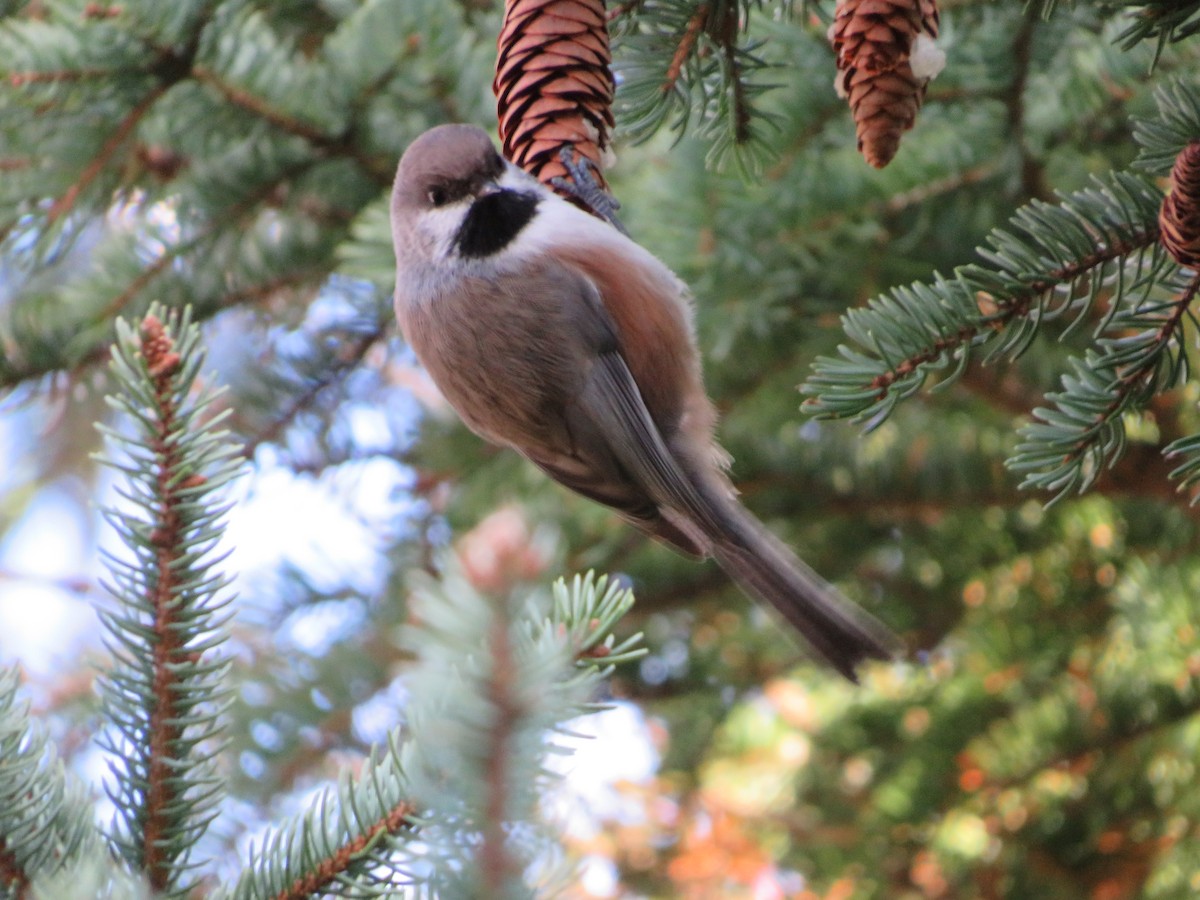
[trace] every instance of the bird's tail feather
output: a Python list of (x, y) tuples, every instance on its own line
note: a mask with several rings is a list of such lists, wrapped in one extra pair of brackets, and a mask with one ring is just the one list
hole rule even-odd
[(730, 504), (721, 512), (724, 526), (720, 534), (713, 536), (713, 555), (721, 566), (743, 589), (772, 606), (796, 629), (818, 655), (851, 681), (857, 682), (855, 666), (868, 659), (888, 660), (894, 656), (898, 641), (884, 626), (860, 608), (853, 605), (770, 533), (747, 511), (738, 504)]

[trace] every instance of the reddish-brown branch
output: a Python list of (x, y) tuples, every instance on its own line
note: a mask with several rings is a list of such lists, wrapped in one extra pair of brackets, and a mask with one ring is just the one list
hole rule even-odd
[(354, 369), (376, 343), (385, 336), (382, 328), (362, 335), (348, 346), (344, 359), (339, 359), (339, 364), (328, 371), (326, 377), (321, 378), (294, 399), (282, 413), (266, 427), (249, 439), (243, 447), (243, 454), (248, 458), (253, 458), (255, 452), (262, 443), (275, 439), (303, 412), (311, 406), (322, 392)]
[(402, 801), (395, 806), (378, 822), (364, 834), (347, 843), (326, 859), (310, 874), (295, 881), (284, 890), (276, 894), (271, 900), (303, 900), (319, 894), (335, 884), (339, 875), (343, 874), (355, 860), (383, 834), (396, 835), (410, 826), (409, 818), (416, 810), (410, 803)]
[(710, 22), (708, 32), (721, 46), (728, 72), (731, 106), (734, 125), (735, 143), (745, 143), (750, 140), (751, 113), (746, 91), (741, 63), (738, 59), (736, 43), (739, 21), (739, 6), (734, 3), (728, 3), (723, 14), (716, 22)]
[(893, 195), (879, 205), (889, 214), (897, 214), (927, 201), (953, 192), (959, 189), (980, 183), (996, 176), (1001, 169), (1001, 165), (994, 160), (984, 163), (941, 178), (935, 178), (902, 192)]
[(1005, 300), (997, 313), (960, 328), (957, 332), (937, 339), (926, 349), (902, 361), (892, 369), (874, 377), (868, 385), (878, 390), (878, 399), (883, 399), (894, 384), (918, 369), (922, 365), (933, 361), (947, 351), (965, 345), (985, 327), (1001, 328), (1017, 318), (1026, 314), (1037, 299), (1061, 284), (1072, 281), (1099, 265), (1149, 246), (1158, 241), (1158, 231), (1156, 227), (1127, 241), (1120, 242), (1082, 258), (1074, 263), (1051, 272), (1049, 277), (1030, 282), (1024, 290)]
[(488, 790), (483, 823), (483, 841), (479, 851), (479, 862), (485, 885), (500, 894), (511, 881), (514, 865), (507, 850), (504, 826), (509, 797), (508, 783), (511, 748), (515, 720), (520, 712), (519, 702), (512, 692), (513, 664), (508, 623), (503, 615), (497, 615), (492, 627), (490, 639), (493, 663), (488, 692), (494, 712), (494, 722), (490, 730), (489, 753), (485, 773)]
[(90, 2), (84, 5), (83, 16), (86, 19), (100, 19), (115, 18), (121, 15), (122, 11), (122, 7), (115, 4), (111, 5), (95, 2)]
[(352, 141), (347, 140), (344, 135), (336, 136), (328, 134), (316, 126), (289, 114), (269, 104), (262, 98), (227, 82), (212, 70), (202, 66), (194, 66), (191, 73), (198, 82), (212, 86), (228, 101), (286, 132), (305, 139), (317, 147), (334, 154), (351, 158), (375, 180), (382, 184), (391, 185), (394, 162), (390, 160), (385, 163), (362, 154)]
[(687, 23), (679, 43), (668, 67), (664, 81), (660, 88), (663, 95), (673, 91), (678, 81), (686, 62), (693, 52), (700, 34), (709, 15), (709, 5), (706, 3), (699, 6)]
[(74, 206), (81, 192), (95, 180), (108, 164), (119, 149), (131, 135), (134, 129), (155, 102), (166, 90), (165, 86), (160, 85), (149, 92), (125, 117), (105, 142), (96, 156), (82, 172), (74, 184), (60, 197), (55, 201), (48, 211), (47, 220), (52, 223), (70, 211)]
[(96, 78), (108, 77), (114, 74), (112, 70), (95, 68), (97, 69), (86, 69), (51, 71), (38, 71), (16, 72), (10, 74), (7, 79), (13, 87), (21, 87), (28, 84), (45, 83), (61, 83)]
[(170, 783), (175, 770), (175, 752), (183, 736), (176, 694), (171, 690), (176, 678), (173, 670), (183, 649), (178, 638), (172, 601), (176, 584), (174, 569), (185, 537), (178, 507), (178, 488), (174, 483), (180, 462), (174, 432), (177, 426), (173, 379), (181, 363), (172, 340), (156, 317), (146, 316), (141, 329), (143, 358), (154, 381), (157, 412), (156, 432), (152, 449), (160, 462), (156, 478), (158, 495), (162, 498), (158, 521), (151, 538), (156, 547), (156, 574), (152, 595), (154, 643), (152, 650), (152, 680), (154, 703), (149, 712), (147, 778), (142, 842), (142, 865), (151, 886), (158, 892), (170, 887), (171, 866), (161, 846), (169, 829), (170, 811), (179, 801)]
[(230, 308), (244, 304), (253, 304), (268, 299), (281, 290), (298, 288), (309, 283), (317, 284), (324, 281), (328, 276), (328, 271), (311, 269), (309, 270), (295, 270), (275, 278), (224, 295), (214, 305), (215, 310)]
[[(1160, 356), (1173, 338), (1197, 293), (1200, 289), (1200, 273), (1189, 284), (1187, 288), (1174, 304), (1170, 315), (1166, 317), (1156, 331), (1154, 351), (1147, 351), (1137, 365), (1131, 365), (1119, 375), (1115, 387), (1115, 396), (1105, 409), (1095, 415), (1093, 427), (1099, 427), (1123, 410), (1128, 397), (1139, 387), (1152, 378)], [(1064, 464), (1076, 460), (1083, 456), (1093, 444), (1094, 433), (1089, 430), (1069, 453), (1064, 455)]]
[(323, 143), (329, 141), (329, 136), (314, 126), (272, 106), (260, 97), (228, 83), (216, 73), (207, 67), (196, 65), (191, 72), (198, 82), (212, 86), (228, 101), (252, 113), (256, 116), (285, 131), (315, 143)]
[(1050, 770), (1071, 770), (1083, 765), (1090, 766), (1100, 759), (1109, 759), (1146, 737), (1175, 727), (1200, 714), (1200, 703), (1183, 703), (1177, 709), (1166, 712), (1150, 721), (1136, 723), (1126, 730), (1114, 730), (1087, 740), (1086, 746), (1076, 746), (1021, 772), (1001, 778), (986, 781), (980, 789), (993, 794), (1001, 790), (1027, 783), (1041, 773)]
[[(231, 292), (221, 298), (209, 308), (214, 311), (234, 307), (244, 303), (257, 303), (273, 295), (275, 291), (290, 287), (296, 287), (310, 281), (318, 281), (323, 279), (327, 273), (323, 271), (307, 271), (294, 273), (251, 286), (243, 290)], [(105, 342), (94, 347), (77, 362), (78, 369), (101, 362), (107, 358), (110, 345)], [(128, 289), (112, 301), (106, 311), (106, 315), (115, 315), (137, 293)], [(37, 372), (20, 376), (17, 380), (45, 373)], [(156, 261), (156, 273), (164, 268)], [(172, 259), (179, 254), (173, 253), (167, 255)], [(143, 282), (137, 290), (144, 286)]]
[[(118, 294), (106, 305), (98, 321), (110, 319), (121, 313), (130, 302), (157, 276), (171, 267), (174, 262), (200, 245), (218, 231), (220, 227), (248, 213), (274, 192), (281, 181), (294, 173), (289, 170), (230, 208), (227, 219), (208, 223), (206, 227), (186, 242), (172, 246), (151, 264), (147, 266)], [(226, 300), (217, 305), (222, 308), (233, 304)], [(297, 172), (308, 167), (307, 163), (295, 167)], [(289, 281), (289, 275), (274, 281), (281, 282)], [(261, 290), (261, 286), (251, 290), (250, 295), (254, 296), (253, 291)], [(106, 348), (101, 348), (101, 355)]]
[(156, 277), (171, 266), (171, 265), (183, 251), (183, 248), (173, 248), (164, 253), (152, 263), (148, 265), (117, 295), (106, 306), (103, 313), (105, 319), (111, 318), (121, 313), (129, 302), (135, 297)]

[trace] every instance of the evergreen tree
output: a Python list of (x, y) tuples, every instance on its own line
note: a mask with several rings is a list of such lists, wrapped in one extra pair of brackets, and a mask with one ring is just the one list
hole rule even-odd
[[(630, 232), (693, 286), (708, 380), (745, 502), (815, 566), (904, 636), (910, 658), (866, 670), (861, 688), (835, 682), (719, 575), (642, 541), (602, 509), (564, 493), (512, 454), (487, 449), (447, 415), (392, 332), (387, 194), (398, 153), (422, 130), (445, 120), (497, 124), (490, 86), (504, 9), (480, 0), (57, 2), (0, 6), (1, 382), (19, 483), (5, 483), (3, 522), (18, 523), (48, 485), (104, 483), (88, 455), (94, 418), (112, 433), (123, 498), (103, 505), (129, 550), (114, 551), (101, 692), (60, 690), (52, 729), (69, 764), (80, 733), (98, 729), (116, 762), (108, 787), (120, 827), (90, 829), (85, 788), (58, 764), (8, 674), (0, 678), (0, 881), (11, 896), (165, 895), (300, 896), (387, 890), (413, 879), (444, 897), (583, 891), (555, 879), (556, 842), (536, 822), (546, 736), (596, 695), (596, 664), (630, 656), (622, 636), (645, 631), (649, 655), (607, 681), (612, 696), (638, 704), (664, 740), (653, 780), (627, 790), (627, 814), (575, 853), (610, 857), (623, 893), (656, 896), (929, 897), (1181, 898), (1200, 892), (1200, 816), (1195, 494), (1200, 484), (1200, 388), (1189, 367), (1197, 261), (1200, 3), (994, 4), (864, 3), (650, 0), (608, 4), (618, 89), (612, 112), (618, 164), (603, 171)], [(365, 554), (341, 572), (293, 555), (274, 577), (241, 580), (233, 605), (218, 551), (224, 493), (240, 456), (254, 485), (282, 470), (353, 498), (383, 481), (406, 499), (369, 512)], [(550, 597), (529, 583), (590, 569), (625, 573), (638, 597), (583, 581)], [(379, 750), (357, 719), (373, 704), (405, 722)], [(297, 816), (241, 853), (233, 846), (279, 816), (282, 795), (305, 796)], [(946, 56), (942, 71), (911, 56), (921, 34)], [(295, 634), (333, 621), (336, 631), (306, 645)], [(512, 101), (502, 110), (508, 130), (528, 112)], [(854, 15), (886, 29), (861, 41)], [(153, 604), (164, 583), (179, 602)]]

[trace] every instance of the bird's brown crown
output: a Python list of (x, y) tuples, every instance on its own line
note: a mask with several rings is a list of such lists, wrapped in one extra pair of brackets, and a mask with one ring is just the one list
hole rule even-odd
[(486, 181), (499, 178), (504, 170), (504, 163), (486, 132), (476, 126), (457, 124), (436, 126), (424, 133), (407, 148), (400, 161), (394, 185), (392, 203), (396, 212), (410, 212), (443, 206), (476, 194)]

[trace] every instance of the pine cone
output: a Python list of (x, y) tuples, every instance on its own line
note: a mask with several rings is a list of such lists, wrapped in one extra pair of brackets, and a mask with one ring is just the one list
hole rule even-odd
[(892, 70), (906, 60), (914, 37), (921, 26), (921, 13), (915, 0), (846, 0), (837, 7), (832, 38), (840, 69), (852, 67), (870, 72), (880, 72)]
[(858, 148), (873, 167), (882, 168), (895, 156), (902, 133), (913, 126), (928, 82), (940, 69), (945, 57), (931, 44), (938, 34), (939, 18), (935, 0), (840, 0), (830, 34), (839, 72), (836, 83), (840, 93), (848, 99), (857, 126)]
[(1160, 241), (1170, 254), (1180, 265), (1200, 270), (1200, 140), (1190, 142), (1179, 154), (1171, 172), (1171, 188), (1164, 200), (1159, 213)]
[(892, 160), (898, 150), (902, 134), (913, 126), (924, 92), (924, 85), (913, 76), (910, 67), (906, 63), (896, 69), (877, 73), (849, 69), (843, 82), (856, 124), (858, 149), (870, 165), (876, 168), (883, 168)]
[(604, 0), (507, 0), (504, 21), (498, 41), (498, 54), (493, 89), (498, 101), (497, 115), (505, 156), (549, 186), (552, 178), (569, 176), (558, 155), (566, 144), (596, 165), (597, 180), (614, 123), (611, 107), (614, 91)]

